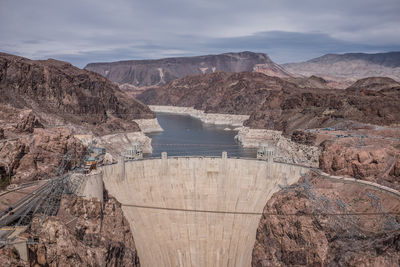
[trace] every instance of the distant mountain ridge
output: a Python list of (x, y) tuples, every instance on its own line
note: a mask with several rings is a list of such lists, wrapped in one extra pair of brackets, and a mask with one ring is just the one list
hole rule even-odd
[(282, 77), (290, 77), (291, 75), (280, 66), (272, 61), (266, 54), (250, 52), (249, 51), (236, 53), (227, 53), (216, 55), (209, 55), (190, 57), (186, 57), (168, 58), (152, 60), (132, 60), (104, 63), (91, 63), (86, 66), (85, 69), (101, 74), (108, 79), (121, 85), (137, 87), (147, 87), (163, 85), (173, 80), (187, 76), (211, 73), (219, 71), (228, 72), (250, 72), (255, 71), (264, 73), (268, 75)]
[(309, 76), (313, 75), (320, 76), (327, 79), (340, 80), (349, 80), (353, 81), (360, 79), (374, 76), (387, 77), (400, 81), (400, 52), (388, 52), (386, 53), (378, 53), (374, 54), (358, 53), (334, 54), (329, 54), (303, 62), (297, 63), (289, 63), (281, 65), (287, 70), (292, 73), (305, 76)]
[(324, 61), (328, 63), (333, 63), (345, 60), (363, 60), (367, 61), (371, 63), (377, 64), (389, 67), (400, 67), (400, 52), (388, 52), (386, 53), (377, 53), (373, 54), (361, 53), (356, 53), (334, 54), (329, 54), (309, 60), (309, 62), (319, 62)]

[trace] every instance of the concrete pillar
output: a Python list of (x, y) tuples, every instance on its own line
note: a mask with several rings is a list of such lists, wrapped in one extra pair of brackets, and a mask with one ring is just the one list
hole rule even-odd
[(25, 239), (19, 238), (18, 238), (14, 244), (15, 249), (18, 251), (20, 258), (24, 261), (28, 261), (29, 259), (28, 249), (27, 244)]
[(223, 150), (222, 155), (221, 170), (220, 170), (222, 173), (226, 173), (227, 165), (227, 153), (228, 152), (224, 151)]
[(228, 152), (224, 151), (222, 153), (222, 159), (227, 159), (227, 153)]
[(103, 172), (101, 171), (95, 171), (85, 176), (85, 183), (83, 183), (84, 187), (79, 195), (83, 195), (85, 199), (90, 199), (95, 198), (102, 202), (103, 202), (103, 193), (104, 189), (103, 180)]
[(125, 160), (124, 156), (120, 156), (118, 163), (119, 175), (118, 177), (120, 181), (123, 181), (125, 178)]
[(166, 174), (168, 170), (168, 159), (167, 152), (162, 152), (161, 155), (161, 161), (162, 173)]
[(267, 162), (268, 162), (272, 163), (273, 161), (274, 155), (274, 151), (268, 150), (266, 152), (266, 158)]

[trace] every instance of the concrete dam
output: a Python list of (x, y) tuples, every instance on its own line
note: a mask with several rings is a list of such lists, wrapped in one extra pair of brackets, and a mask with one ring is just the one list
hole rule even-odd
[(109, 193), (121, 203), (124, 214), (129, 222), (142, 266), (250, 266), (252, 253), (257, 229), (263, 209), (272, 194), (280, 189), (278, 185), (286, 185), (296, 182), (302, 174), (308, 172), (308, 168), (276, 162), (252, 159), (227, 158), (225, 153), (221, 158), (185, 157), (168, 158), (164, 154), (162, 158), (131, 161), (121, 161), (117, 164), (102, 167), (104, 184)]

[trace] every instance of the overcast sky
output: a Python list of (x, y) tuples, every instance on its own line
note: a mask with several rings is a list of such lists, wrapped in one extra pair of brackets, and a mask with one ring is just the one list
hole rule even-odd
[(400, 51), (400, 0), (198, 0), (9, 0), (0, 0), (0, 51), (19, 55), (34, 59), (54, 58), (68, 61), (77, 66), (82, 67), (91, 62), (171, 57), (222, 53), (234, 51), (250, 51), (267, 53), (277, 63), (293, 62), (307, 60), (327, 53)]

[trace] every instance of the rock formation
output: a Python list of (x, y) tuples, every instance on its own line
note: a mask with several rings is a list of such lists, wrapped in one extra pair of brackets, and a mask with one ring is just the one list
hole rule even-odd
[(193, 107), (196, 109), (203, 110), (207, 113), (244, 114), (250, 115), (260, 104), (265, 99), (271, 94), (271, 91), (280, 91), (285, 88), (288, 90), (294, 90), (296, 85), (276, 77), (267, 76), (263, 74), (251, 72), (231, 73), (218, 72), (216, 73), (187, 77), (171, 82), (160, 88), (150, 89), (139, 95), (138, 98), (147, 104), (156, 105), (169, 105), (189, 107)]
[(99, 75), (88, 71), (79, 69), (68, 63), (51, 59), (44, 61), (36, 61), (7, 54), (0, 53), (0, 85), (1, 103), (10, 105), (16, 108), (31, 108), (45, 126), (64, 124), (72, 124), (89, 128), (95, 132), (101, 134), (109, 133), (115, 130), (122, 130), (139, 131), (139, 126), (130, 120), (137, 119), (154, 118), (154, 114), (143, 104), (129, 97), (119, 90), (117, 86)]
[(20, 115), (20, 119), (17, 124), (16, 128), (17, 132), (24, 133), (32, 133), (34, 130), (34, 128), (43, 128), (43, 126), (36, 117), (33, 113), (32, 110), (23, 110)]
[(169, 58), (154, 60), (135, 60), (106, 63), (90, 63), (84, 68), (98, 73), (110, 80), (124, 86), (125, 89), (130, 90), (140, 87), (157, 86), (162, 85), (176, 79), (192, 75), (196, 75), (208, 73), (212, 73), (217, 71), (232, 72), (257, 71), (273, 76), (284, 77), (290, 77), (291, 75), (281, 67), (272, 61), (266, 54), (249, 52), (242, 52), (238, 53), (228, 53), (217, 55), (212, 55), (192, 57)]
[(85, 148), (79, 140), (73, 137), (77, 134), (91, 134), (95, 136), (106, 136), (114, 134), (138, 132), (138, 138), (144, 138), (143, 132), (139, 134), (140, 128), (133, 120), (153, 119), (155, 115), (147, 106), (123, 93), (117, 86), (100, 75), (84, 70), (79, 69), (68, 63), (55, 60), (36, 61), (8, 54), (0, 53), (0, 119), (1, 125), (0, 160), (0, 178), (1, 184), (11, 178), (15, 183), (53, 176), (67, 155), (69, 163), (61, 168), (67, 170), (79, 165), (85, 152)]
[[(388, 212), (399, 213), (400, 207), (397, 197), (370, 188), (352, 184), (345, 184), (317, 178), (309, 178), (278, 192), (267, 202), (257, 232), (256, 242), (253, 251), (252, 266), (361, 266), (396, 266), (400, 259), (400, 226), (398, 216), (388, 214), (384, 215), (380, 213)], [(377, 215), (363, 215), (366, 213), (377, 213)]]
[(301, 144), (308, 145), (314, 145), (316, 141), (316, 135), (312, 133), (303, 131), (301, 130), (294, 130), (291, 136), (291, 141)]
[(386, 77), (367, 77), (369, 78), (364, 78), (357, 81), (347, 88), (348, 91), (365, 92), (372, 91), (386, 93), (391, 91), (394, 92), (399, 91), (400, 87), (400, 83), (390, 78)]
[(29, 245), (29, 262), (20, 261), (18, 253), (10, 247), (7, 251), (4, 249), (0, 250), (0, 264), (3, 266), (11, 265), (26, 266), (140, 266), (139, 260), (129, 224), (124, 217), (122, 211), (121, 206), (114, 198), (106, 196), (103, 211), (101, 202), (96, 200), (85, 200), (81, 198), (73, 196), (65, 196), (62, 200), (60, 210), (57, 216), (48, 218), (40, 225), (38, 220), (33, 221), (31, 233), (35, 233), (39, 239), (39, 244)]
[[(64, 128), (48, 129), (44, 129), (36, 128), (31, 135), (27, 135), (21, 138), (5, 142), (0, 142), (0, 178), (2, 181), (9, 177), (12, 177), (12, 183), (19, 183), (39, 179), (50, 178), (56, 174), (57, 168), (62, 167), (62, 172), (73, 168), (80, 165), (82, 158), (86, 153), (86, 149), (79, 140), (75, 138), (70, 130)], [(61, 166), (64, 161), (68, 160), (65, 166)]]
[(311, 128), (330, 127), (344, 121), (348, 120), (379, 125), (392, 125), (400, 122), (399, 97), (400, 87), (390, 87), (378, 91), (365, 89), (358, 93), (351, 87), (345, 90), (327, 90), (307, 88), (303, 88), (299, 90), (294, 90), (291, 88), (284, 88), (280, 91), (272, 91), (268, 98), (263, 101), (252, 114), (245, 125), (255, 128), (272, 128), (289, 133), (298, 128), (304, 129)]
[(380, 143), (373, 143), (370, 139), (363, 140), (364, 144), (361, 146), (354, 145), (354, 141), (359, 141), (349, 139), (349, 140), (344, 139), (342, 140), (332, 140), (326, 141), (321, 144), (322, 150), (319, 165), (322, 170), (335, 175), (346, 175), (360, 179), (371, 181), (400, 190), (400, 175), (398, 166), (400, 166), (400, 150), (398, 147), (399, 143), (389, 142), (387, 140), (379, 139), (375, 141)]
[[(76, 68), (67, 63), (54, 60), (36, 61), (1, 53), (0, 60), (0, 131), (0, 186), (4, 187), (10, 183), (19, 183), (50, 178), (80, 166), (88, 148), (75, 136), (84, 133), (100, 139), (121, 134), (141, 138), (145, 136), (133, 120), (154, 119), (154, 113), (145, 105), (121, 92), (117, 86), (98, 74)], [(64, 196), (57, 216), (44, 218), (43, 224), (40, 218), (34, 218), (30, 230), (22, 235), (26, 237), (39, 236), (40, 243), (29, 245), (29, 262), (23, 262), (16, 250), (9, 246), (0, 249), (0, 266), (140, 266), (129, 225), (123, 216), (120, 204), (106, 195), (103, 205), (99, 200), (87, 200), (74, 196)]]
[(369, 54), (359, 53), (337, 54), (328, 54), (305, 62), (284, 64), (282, 65), (288, 72), (306, 76), (316, 75), (331, 80), (341, 81), (348, 85), (353, 81), (363, 78), (374, 76), (385, 76), (400, 81), (400, 52), (391, 52), (387, 53)]

